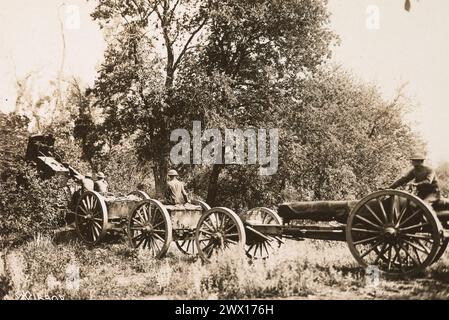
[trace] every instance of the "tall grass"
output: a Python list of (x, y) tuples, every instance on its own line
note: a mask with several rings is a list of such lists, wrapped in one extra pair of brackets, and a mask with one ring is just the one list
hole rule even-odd
[[(319, 241), (287, 242), (280, 250), (267, 260), (250, 261), (239, 251), (228, 251), (213, 257), (211, 263), (204, 263), (194, 257), (183, 256), (174, 245), (164, 259), (156, 260), (148, 256), (145, 252), (133, 250), (125, 244), (106, 244), (90, 249), (82, 244), (75, 242), (57, 245), (48, 240), (40, 238), (28, 243), (16, 252), (15, 269), (20, 270), (5, 298), (13, 299), (21, 296), (22, 292), (30, 292), (34, 297), (57, 296), (67, 299), (150, 299), (154, 298), (171, 299), (234, 299), (257, 298), (376, 298), (392, 297), (394, 298), (417, 297), (447, 298), (448, 294), (449, 258), (444, 256), (442, 261), (432, 266), (422, 279), (414, 280), (394, 280), (382, 279), (379, 288), (369, 288), (365, 286), (364, 273), (357, 266), (344, 243), (334, 243)], [(74, 288), (67, 285), (68, 269), (79, 268), (79, 287)]]

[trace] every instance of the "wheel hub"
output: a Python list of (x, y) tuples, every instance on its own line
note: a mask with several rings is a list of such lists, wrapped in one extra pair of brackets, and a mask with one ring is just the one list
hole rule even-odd
[(224, 238), (222, 233), (220, 232), (216, 232), (212, 234), (212, 237), (215, 243), (222, 245), (224, 242)]
[(146, 225), (143, 229), (144, 232), (148, 234), (154, 233), (153, 232), (153, 227), (150, 225)]
[(385, 226), (383, 233), (384, 237), (388, 240), (392, 240), (392, 241), (397, 239), (398, 235), (398, 230), (392, 226), (387, 226), (386, 228)]

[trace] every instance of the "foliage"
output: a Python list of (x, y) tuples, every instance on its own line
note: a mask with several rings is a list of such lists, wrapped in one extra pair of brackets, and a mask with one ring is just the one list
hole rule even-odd
[[(408, 102), (400, 93), (391, 101), (386, 101), (375, 86), (367, 84), (353, 77), (345, 71), (327, 67), (321, 69), (314, 77), (303, 81), (301, 85), (301, 90), (294, 98), (279, 105), (279, 117), (276, 125), (279, 129), (279, 168), (276, 174), (266, 177), (258, 175), (258, 166), (245, 166), (227, 165), (223, 167), (219, 183), (219, 191), (216, 203), (238, 211), (257, 206), (275, 206), (279, 203), (288, 200), (320, 200), (357, 199), (380, 187), (387, 185), (401, 174), (409, 165), (407, 159), (413, 150), (422, 148), (422, 143), (411, 131), (403, 116), (407, 110)], [(204, 196), (207, 192), (204, 182), (208, 173), (205, 169), (195, 168), (195, 174), (199, 176), (189, 180), (189, 187)]]
[(104, 172), (107, 176), (106, 180), (108, 181), (110, 192), (127, 194), (137, 189), (139, 185), (143, 185), (143, 189), (151, 196), (155, 196), (153, 173), (147, 162), (141, 161), (138, 158), (135, 152), (134, 146), (127, 141), (124, 141), (119, 144), (115, 145), (106, 152), (102, 153), (101, 157), (97, 157), (94, 161), (98, 170)]
[(13, 244), (19, 243), (38, 234), (51, 235), (54, 229), (64, 225), (64, 219), (69, 198), (63, 188), (61, 188), (61, 182), (56, 179), (43, 180), (36, 174), (32, 168), (23, 166), (23, 173), (21, 176), (21, 183), (17, 183), (16, 179), (8, 179), (0, 185), (0, 243), (2, 246), (8, 243)]
[(38, 233), (50, 234), (52, 230), (63, 224), (67, 202), (67, 196), (58, 179), (42, 180), (34, 168), (26, 164), (22, 157), (25, 152), (28, 135), (27, 128), (27, 119), (15, 114), (0, 114), (2, 133), (0, 137), (2, 141), (1, 147), (6, 149), (0, 153), (2, 183), (0, 185), (0, 242), (1, 246), (9, 242), (18, 242), (29, 238)]
[(444, 197), (449, 198), (449, 162), (445, 161), (439, 164), (436, 170), (436, 174), (438, 178), (439, 187), (441, 192), (441, 195)]
[(287, 169), (291, 184), (312, 192), (312, 198), (327, 199), (357, 198), (385, 185), (402, 173), (407, 164), (407, 157), (417, 148), (422, 147), (422, 142), (412, 133), (408, 124), (404, 122), (403, 116), (407, 110), (408, 102), (399, 91), (393, 101), (386, 101), (381, 95), (377, 87), (363, 83), (342, 70), (325, 69), (306, 85), (306, 89), (298, 99), (297, 112), (290, 112), (287, 108), (285, 117), (294, 117), (296, 126), (288, 130), (291, 144), (285, 148), (294, 151), (285, 153), (291, 161), (284, 158), (280, 163), (290, 165)]
[[(329, 55), (329, 44), (334, 37), (326, 25), (328, 17), (325, 7), (325, 1), (318, 0), (294, 1), (271, 1), (261, 0), (246, 2), (232, 0), (226, 1), (169, 1), (136, 1), (117, 4), (108, 0), (102, 0), (91, 15), (105, 28), (114, 28), (98, 78), (92, 91), (95, 105), (103, 111), (104, 120), (98, 128), (98, 139), (108, 146), (134, 134), (134, 141), (140, 158), (152, 163), (157, 193), (164, 188), (167, 169), (169, 164), (170, 132), (174, 129), (191, 125), (192, 118), (202, 120), (204, 127), (244, 127), (248, 125), (268, 125), (277, 120), (270, 118), (278, 104), (281, 88), (301, 74), (309, 73)], [(218, 184), (215, 178), (210, 184)]]
[(17, 174), (17, 164), (25, 153), (26, 149), (26, 144), (28, 136), (27, 128), (28, 124), (28, 118), (15, 114), (10, 114), (0, 113), (0, 173), (2, 182), (4, 182), (11, 177)]

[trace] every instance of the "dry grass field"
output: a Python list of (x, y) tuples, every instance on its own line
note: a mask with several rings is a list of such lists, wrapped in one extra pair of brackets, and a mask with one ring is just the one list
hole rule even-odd
[[(264, 261), (250, 261), (238, 252), (225, 252), (215, 257), (211, 263), (204, 264), (199, 259), (182, 255), (173, 244), (166, 257), (160, 260), (155, 260), (140, 252), (130, 249), (123, 239), (115, 240), (91, 249), (75, 241), (57, 244), (45, 239), (37, 239), (17, 249), (4, 255), (3, 275), (0, 279), (0, 287), (5, 299), (62, 297), (66, 299), (275, 299), (446, 299), (449, 295), (449, 255), (445, 254), (440, 260), (419, 277), (404, 279), (388, 279), (382, 276), (377, 287), (367, 286), (363, 270), (357, 267), (345, 243), (308, 240), (298, 242), (289, 240), (270, 258)], [(73, 268), (79, 271), (79, 287), (73, 287), (73, 282), (67, 282), (67, 278)]]

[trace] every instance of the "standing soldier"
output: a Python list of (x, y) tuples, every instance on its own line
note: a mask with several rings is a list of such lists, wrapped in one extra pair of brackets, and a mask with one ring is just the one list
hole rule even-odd
[(98, 172), (97, 175), (97, 179), (95, 182), (94, 186), (94, 190), (100, 192), (104, 193), (108, 192), (108, 184), (106, 180), (105, 181), (105, 177), (104, 173), (100, 172)]
[(174, 170), (169, 170), (168, 173), (169, 181), (167, 181), (166, 199), (168, 204), (176, 205), (177, 204), (184, 204), (190, 201), (189, 200), (189, 199), (183, 183), (177, 179), (178, 175), (178, 173)]
[(394, 189), (401, 186), (406, 184), (414, 179), (414, 183), (409, 184), (416, 187), (417, 192), (417, 196), (425, 201), (432, 203), (439, 200), (440, 196), (439, 192), (438, 183), (434, 169), (430, 167), (424, 165), (425, 157), (421, 154), (416, 154), (410, 158), (413, 169), (408, 172), (407, 174), (400, 178), (387, 188)]

